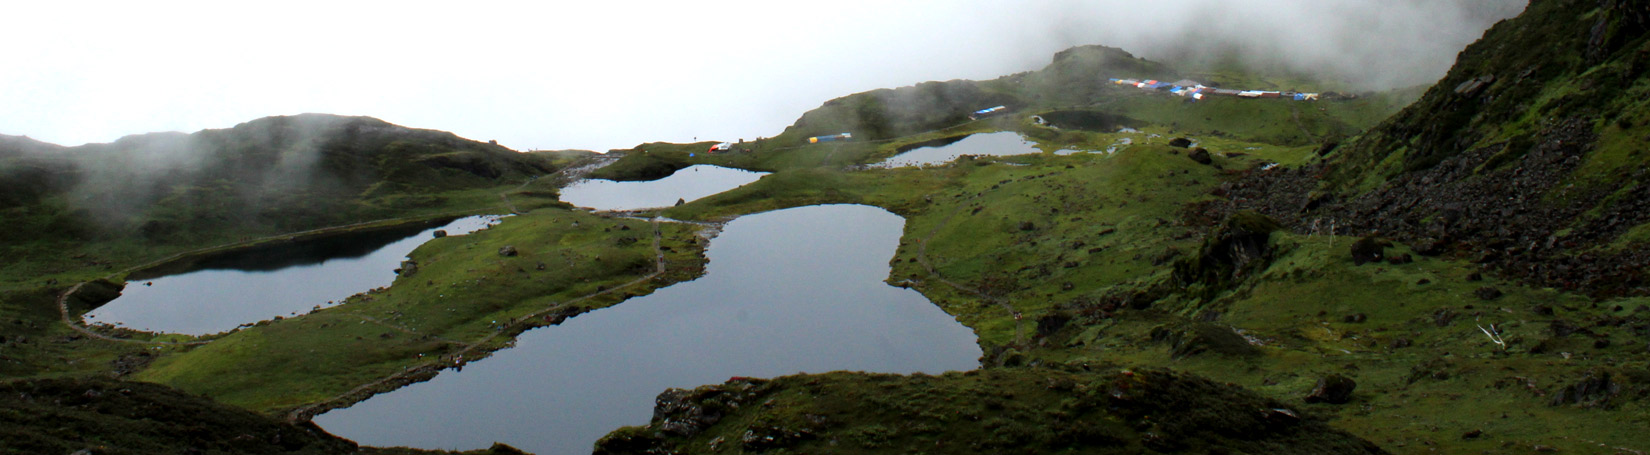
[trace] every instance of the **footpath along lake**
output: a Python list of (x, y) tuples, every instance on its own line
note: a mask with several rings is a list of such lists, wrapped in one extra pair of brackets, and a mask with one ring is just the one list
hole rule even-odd
[(915, 291), (885, 284), (904, 223), (903, 218), (878, 208), (854, 205), (831, 205), (796, 208), (746, 216), (730, 222), (709, 245), (706, 276), (520, 335), (515, 346), (437, 377), (317, 416), (313, 421), (330, 432), (366, 445), (478, 450), (498, 441), (542, 455), (590, 453), (594, 441), (619, 426), (647, 424), (657, 395), (666, 389), (724, 382), (734, 376), (765, 377), (846, 370), (892, 373), (963, 371), (977, 368), (981, 353), (973, 333)]
[(501, 216), (467, 216), (438, 227), (423, 226), (331, 236), (289, 244), (227, 253), (207, 259), (182, 272), (150, 277), (134, 272), (119, 297), (84, 315), (86, 324), (106, 323), (137, 330), (200, 335), (229, 331), (242, 324), (309, 313), (316, 306), (325, 307), (348, 296), (393, 283), (395, 271), (410, 252), (433, 238), (434, 231), (445, 230), (451, 235), (464, 235), (498, 223)]
[(680, 199), (689, 202), (754, 182), (768, 173), (756, 172), (710, 165), (695, 165), (677, 171), (667, 178), (650, 181), (616, 181), (596, 179), (581, 180), (561, 190), (561, 200), (577, 206), (599, 210), (629, 210), (649, 208), (671, 207)]

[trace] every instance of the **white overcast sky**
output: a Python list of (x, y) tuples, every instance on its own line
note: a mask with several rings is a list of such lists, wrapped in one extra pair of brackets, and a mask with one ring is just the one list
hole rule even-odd
[(1518, 14), (1526, 2), (1515, 0), (1056, 0), (610, 1), (468, 2), (354, 2), (334, 0), (269, 2), (57, 1), (6, 2), (0, 36), (0, 132), (66, 145), (111, 141), (127, 134), (224, 128), (259, 117), (314, 112), (372, 116), (411, 127), (439, 129), (520, 149), (623, 149), (645, 141), (750, 138), (777, 134), (800, 114), (840, 95), (931, 80), (983, 79), (1040, 68), (1059, 50), (1079, 44), (1106, 44), (1149, 58), (1231, 42), (1372, 87), (1429, 83), (1442, 76), (1457, 53), (1498, 19)]

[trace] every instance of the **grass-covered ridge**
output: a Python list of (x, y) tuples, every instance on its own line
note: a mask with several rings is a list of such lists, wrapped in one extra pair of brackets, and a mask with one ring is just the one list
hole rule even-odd
[(790, 376), (768, 380), (736, 380), (689, 390), (674, 389), (661, 394), (659, 410), (650, 426), (618, 430), (597, 443), (596, 454), (797, 452), (864, 453), (1093, 453), (1103, 454), (1228, 452), (1233, 453), (1326, 454), (1386, 453), (1379, 448), (1326, 425), (1322, 419), (1289, 404), (1257, 396), (1236, 387), (1162, 370), (1131, 370), (1097, 366), (1066, 371), (1053, 369), (992, 369), (935, 376), (907, 376), (840, 373)]

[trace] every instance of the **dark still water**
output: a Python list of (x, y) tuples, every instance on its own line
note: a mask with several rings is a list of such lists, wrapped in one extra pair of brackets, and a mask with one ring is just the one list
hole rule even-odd
[(323, 307), (359, 292), (392, 284), (395, 270), (411, 251), (432, 238), (435, 230), (445, 230), (451, 235), (467, 234), (499, 222), (499, 216), (474, 216), (457, 219), (443, 226), (383, 231), (318, 239), (272, 248), (263, 248), (216, 256), (170, 275), (148, 278), (133, 274), (120, 297), (86, 314), (86, 323), (107, 323), (138, 330), (201, 335), (231, 330), (241, 324), (307, 313), (318, 305)]
[(710, 165), (695, 165), (677, 171), (668, 177), (651, 181), (616, 181), (596, 179), (582, 180), (561, 190), (561, 200), (576, 206), (601, 210), (629, 210), (649, 208), (671, 207), (679, 200), (692, 201), (739, 187), (757, 180), (768, 173), (749, 171)]
[(1040, 153), (1042, 152), (1016, 132), (998, 132), (971, 135), (959, 141), (950, 144), (917, 148), (894, 156), (871, 166), (887, 168), (948, 164), (963, 155), (990, 156), (1004, 156)]
[(710, 265), (704, 277), (521, 335), (516, 346), (465, 367), (462, 372), (448, 370), (429, 382), (415, 384), (313, 419), (328, 431), (366, 445), (477, 450), (499, 441), (542, 455), (589, 453), (595, 440), (620, 426), (647, 424), (655, 396), (667, 388), (719, 383), (733, 376), (770, 377), (799, 373), (845, 370), (898, 373), (974, 370), (981, 352), (972, 332), (916, 292), (884, 284), (905, 220), (873, 206), (832, 205), (798, 208), (746, 216), (731, 222), (709, 246)]

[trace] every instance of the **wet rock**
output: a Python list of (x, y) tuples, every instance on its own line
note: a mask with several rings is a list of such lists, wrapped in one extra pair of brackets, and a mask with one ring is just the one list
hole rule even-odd
[(1309, 403), (1318, 403), (1343, 404), (1349, 402), (1357, 383), (1352, 379), (1339, 374), (1332, 374), (1319, 379), (1312, 390), (1304, 399)]
[(1482, 300), (1494, 300), (1503, 296), (1503, 292), (1494, 287), (1484, 286), (1486, 287), (1481, 287), (1474, 292), (1475, 295)]
[(806, 429), (789, 429), (784, 427), (772, 425), (761, 425), (748, 428), (741, 437), (741, 444), (744, 450), (750, 451), (761, 452), (788, 447), (802, 441), (813, 437), (812, 432)]
[(1611, 399), (1620, 394), (1620, 385), (1612, 381), (1610, 372), (1589, 371), (1586, 377), (1574, 384), (1567, 386), (1554, 395), (1551, 406), (1576, 405), (1586, 408), (1611, 408)]
[(1561, 338), (1577, 333), (1588, 332), (1586, 329), (1563, 319), (1554, 319), (1549, 325), (1549, 329), (1554, 336)]
[(1440, 309), (1433, 314), (1433, 321), (1437, 327), (1445, 327), (1450, 325), (1454, 319), (1458, 316), (1456, 312), (1448, 309)]
[(436, 230), (433, 234), (433, 238), (443, 238), (449, 235), (446, 230)]
[(492, 446), (487, 449), (486, 453), (490, 455), (531, 455), (529, 453), (503, 443), (494, 442)]
[(1188, 157), (1199, 164), (1210, 165), (1213, 163), (1210, 153), (1206, 149), (1199, 147), (1192, 150), (1188, 155)]
[(1234, 286), (1236, 282), (1262, 270), (1273, 260), (1275, 249), (1271, 241), (1271, 234), (1282, 227), (1274, 220), (1256, 212), (1245, 211), (1234, 214), (1227, 218), (1218, 229), (1208, 235), (1196, 254), (1176, 261), (1173, 275), (1180, 284), (1186, 286), (1203, 285), (1201, 297), (1210, 298), (1222, 291)]
[(1409, 264), (1414, 262), (1413, 256), (1409, 254), (1399, 254), (1401, 255), (1390, 256), (1386, 259), (1388, 263), (1394, 265), (1400, 265)]
[(506, 257), (514, 257), (519, 255), (519, 250), (515, 247), (510, 245), (506, 245), (498, 250), (498, 255)]
[(1210, 352), (1230, 356), (1246, 356), (1259, 354), (1259, 350), (1246, 339), (1229, 327), (1203, 322), (1190, 322), (1177, 325), (1160, 326), (1151, 330), (1151, 340), (1170, 344), (1174, 358), (1182, 358)]
[(1173, 147), (1182, 148), (1188, 148), (1192, 143), (1191, 139), (1183, 138), (1175, 138), (1169, 141), (1169, 145)]
[(1314, 152), (1320, 156), (1326, 156), (1341, 145), (1341, 141), (1334, 139), (1330, 139), (1321, 144), (1319, 148)]
[(401, 262), (400, 267), (393, 271), (399, 276), (406, 277), (411, 277), (416, 275), (418, 271), (418, 265), (416, 261), (411, 260), (408, 260)]
[(1073, 318), (1070, 314), (1063, 312), (1054, 312), (1040, 317), (1037, 321), (1037, 332), (1039, 336), (1047, 337), (1053, 335), (1066, 326)]
[(1385, 256), (1385, 249), (1392, 246), (1391, 242), (1372, 236), (1368, 236), (1361, 239), (1351, 245), (1351, 255), (1356, 265), (1362, 265), (1373, 262), (1379, 262), (1383, 260)]

